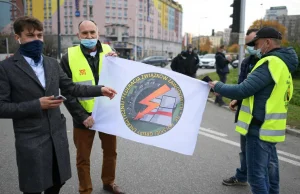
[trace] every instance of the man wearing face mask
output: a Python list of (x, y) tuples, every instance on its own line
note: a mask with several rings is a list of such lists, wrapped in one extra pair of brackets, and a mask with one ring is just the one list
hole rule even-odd
[(109, 88), (101, 86), (90, 86), (76, 85), (72, 81), (63, 71), (55, 59), (46, 56), (42, 54), (43, 46), (43, 26), (41, 22), (35, 18), (27, 16), (17, 18), (13, 25), (15, 34), (15, 39), (19, 42), (20, 46), (17, 52), (11, 57), (5, 60), (0, 63), (0, 118), (11, 118), (13, 122), (18, 171), (19, 184), (20, 190), (26, 194), (54, 194), (58, 194), (62, 186), (71, 176), (71, 171), (68, 140), (66, 130), (66, 119), (61, 112), (59, 107), (63, 101), (62, 99), (53, 97), (59, 95), (59, 89), (64, 92), (77, 97), (92, 97), (104, 95), (113, 98), (116, 92)]
[[(226, 54), (225, 47), (223, 44), (222, 46), (220, 46), (215, 56), (216, 62), (216, 71), (219, 77), (219, 80), (224, 83), (226, 83), (227, 77), (228, 72), (229, 74), (229, 69), (228, 65), (231, 61), (231, 59), (230, 57), (226, 58), (225, 55)], [(225, 105), (225, 102), (223, 100), (221, 95), (217, 95), (215, 100), (215, 104), (219, 104), (219, 106), (221, 106)]]
[(196, 72), (197, 74), (199, 60), (198, 56), (193, 50), (192, 45), (188, 45), (188, 49), (185, 51), (183, 51), (179, 54), (172, 60), (171, 67), (172, 70), (178, 72), (193, 78), (196, 78)]
[[(94, 21), (85, 20), (79, 23), (78, 27), (79, 31), (78, 36), (81, 42), (80, 46), (70, 47), (67, 53), (62, 57), (61, 66), (67, 75), (76, 83), (97, 85), (101, 74), (102, 63), (105, 55), (116, 56), (116, 53), (112, 51), (109, 45), (101, 43), (98, 39), (99, 38), (98, 29)], [(94, 130), (90, 130), (94, 123), (93, 117), (91, 115), (94, 104), (94, 98), (75, 98), (66, 94), (67, 99), (64, 103), (73, 118), (74, 134), (74, 141), (77, 152), (76, 164), (77, 168), (79, 183), (79, 190), (80, 194), (91, 194), (93, 189), (90, 174), (90, 156), (94, 138), (96, 133)], [(112, 193), (119, 194), (123, 193), (119, 187), (115, 183), (116, 162), (117, 156), (116, 150), (117, 142), (116, 136), (111, 135), (100, 132), (98, 134), (101, 141), (103, 152), (102, 179), (103, 185), (103, 189)]]
[(254, 39), (246, 44), (249, 46), (254, 46), (256, 51), (256, 56), (260, 59), (252, 69), (247, 78), (241, 83), (237, 85), (228, 85), (215, 81), (208, 84), (218, 93), (232, 99), (243, 100), (239, 114), (238, 121), (236, 127), (236, 131), (246, 137), (246, 150), (247, 178), (253, 194), (279, 194), (279, 169), (278, 158), (276, 148), (276, 144), (285, 140), (285, 134), (288, 105), (293, 93), (293, 82), (291, 74), (297, 69), (298, 63), (297, 55), (293, 48), (280, 48), (282, 36), (276, 29), (269, 27), (264, 27), (257, 32)]
[[(240, 138), (240, 145), (241, 151), (239, 155), (240, 157), (240, 168), (238, 168), (237, 167), (235, 176), (233, 176), (227, 179), (224, 179), (222, 183), (227, 186), (243, 185), (241, 186), (247, 185), (247, 172), (246, 159), (246, 155), (245, 148), (246, 140), (245, 136), (241, 135)], [(238, 80), (238, 84), (242, 83), (247, 77), (251, 70), (254, 66), (257, 63), (258, 59), (256, 56), (256, 51), (253, 46), (247, 46), (246, 48), (248, 52), (250, 55), (242, 61), (241, 65), (241, 69)], [(229, 107), (232, 111), (236, 111), (235, 118), (235, 124), (238, 120), (238, 117), (242, 102), (242, 100), (232, 100), (230, 104), (229, 103)], [(258, 29), (249, 29), (246, 34), (245, 41), (246, 39), (246, 43), (250, 42), (255, 36)]]

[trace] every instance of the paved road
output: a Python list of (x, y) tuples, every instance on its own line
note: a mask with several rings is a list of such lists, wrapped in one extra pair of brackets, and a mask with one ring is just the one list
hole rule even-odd
[[(193, 156), (185, 156), (169, 151), (118, 138), (118, 151), (117, 174), (116, 182), (129, 194), (200, 194), (251, 194), (249, 187), (226, 187), (221, 184), (222, 179), (231, 176), (235, 173), (235, 169), (239, 164), (239, 135), (234, 132), (233, 113), (210, 103), (207, 103), (200, 130), (196, 149)], [(15, 156), (14, 141), (12, 124), (10, 120), (0, 120), (0, 170), (1, 174), (0, 179), (0, 194), (19, 194)], [(287, 140), (277, 146), (279, 151), (281, 180), (281, 194), (298, 194), (300, 190), (300, 139), (293, 136), (287, 135)], [(101, 176), (102, 154), (101, 145), (99, 139), (95, 138), (91, 159), (92, 168), (91, 172), (94, 188), (94, 194), (106, 194), (101, 188)], [(73, 176), (62, 189), (62, 194), (70, 194), (77, 193), (77, 178), (75, 166), (75, 148), (72, 139), (73, 135), (71, 117), (63, 106), (62, 111), (67, 117), (68, 132)], [(197, 75), (213, 72), (215, 70), (199, 69)]]
[[(167, 194), (171, 193), (176, 194), (216, 194), (220, 193), (225, 194), (250, 194), (249, 187), (226, 187), (221, 185), (221, 180), (233, 174), (239, 162), (238, 154), (239, 150), (238, 144), (239, 140), (239, 135), (234, 132), (233, 113), (207, 102), (207, 104), (195, 152), (193, 156), (185, 156), (169, 151), (118, 138), (118, 149), (117, 178), (116, 182), (130, 194)], [(14, 140), (12, 124), (10, 120), (1, 120), (0, 129), (0, 170), (1, 174), (0, 181), (0, 186), (1, 194), (19, 194), (18, 183), (15, 157)], [(281, 193), (286, 194), (297, 194), (300, 190), (300, 159), (299, 138), (287, 135), (287, 142), (277, 145), (280, 152)], [(106, 193), (101, 190), (100, 172), (101, 172), (102, 157), (100, 141), (96, 138), (94, 144), (93, 150), (91, 158), (92, 167), (91, 173), (94, 185), (94, 193), (99, 194)], [(72, 165), (73, 177), (66, 184), (63, 188), (61, 193), (66, 194), (70, 194), (77, 193), (77, 181), (75, 165), (75, 149), (72, 140), (73, 133), (71, 129), (71, 118), (63, 106), (62, 110), (68, 119), (68, 133)]]

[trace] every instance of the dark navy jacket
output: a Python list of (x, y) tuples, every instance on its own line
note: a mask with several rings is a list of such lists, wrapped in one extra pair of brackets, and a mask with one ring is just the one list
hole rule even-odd
[[(258, 61), (258, 60), (254, 55), (250, 55), (250, 56), (244, 59), (241, 64), (241, 69), (238, 80), (238, 84), (242, 83), (247, 77), (248, 75), (251, 71), (254, 66)], [(238, 100), (237, 106), (237, 110), (235, 116), (235, 122), (237, 122), (238, 117), (240, 108), (242, 103), (242, 100)]]
[[(265, 117), (265, 110), (266, 102), (271, 94), (275, 84), (269, 71), (268, 66), (268, 62), (266, 62), (259, 67), (248, 76), (242, 83), (233, 85), (231, 84), (223, 84), (222, 82), (218, 82), (215, 86), (215, 92), (227, 98), (241, 100), (249, 97), (254, 95), (254, 106), (252, 115), (255, 119), (263, 122)], [(272, 56), (276, 56), (283, 60), (287, 66), (290, 72), (293, 73), (297, 69), (298, 63), (298, 58), (296, 53), (293, 48), (281, 48), (279, 49), (275, 49), (264, 55), (263, 57)], [(258, 133), (260, 126), (250, 125), (249, 132), (254, 131), (254, 135), (258, 135)]]

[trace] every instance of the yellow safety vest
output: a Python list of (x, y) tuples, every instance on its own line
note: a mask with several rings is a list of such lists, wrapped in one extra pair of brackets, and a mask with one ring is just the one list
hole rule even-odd
[[(275, 56), (268, 56), (258, 61), (254, 68), (252, 69), (251, 73), (256, 69), (267, 61), (268, 61), (268, 67), (272, 77), (275, 83), (273, 90), (269, 98), (266, 103), (265, 112), (265, 118), (259, 132), (259, 136), (261, 140), (268, 142), (274, 142), (272, 143), (283, 142), (285, 139), (286, 124), (287, 116), (288, 104), (292, 97), (293, 93), (293, 83), (291, 74), (286, 64), (279, 58)], [(236, 127), (236, 131), (245, 136), (248, 132), (249, 126), (253, 117), (252, 115), (254, 103), (254, 96), (250, 97), (242, 101), (242, 105), (239, 114), (238, 121)]]
[[(68, 48), (68, 54), (69, 64), (72, 74), (72, 79), (74, 83), (85, 85), (95, 85), (95, 81), (94, 76), (89, 64), (81, 50), (80, 46), (74, 46), (76, 47), (72, 47)], [(94, 103), (95, 100), (94, 97), (88, 97), (84, 98), (78, 98), (79, 101), (82, 106), (86, 111), (90, 113), (93, 111)], [(101, 44), (102, 46), (102, 50), (103, 50), (99, 55), (99, 76), (102, 68), (103, 57), (110, 52), (111, 50), (110, 46), (105, 44)]]

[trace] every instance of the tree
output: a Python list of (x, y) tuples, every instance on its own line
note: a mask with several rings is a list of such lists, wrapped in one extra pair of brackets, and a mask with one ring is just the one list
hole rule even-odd
[(281, 24), (277, 21), (273, 20), (257, 20), (255, 21), (254, 21), (252, 25), (248, 28), (252, 29), (250, 28), (255, 28), (259, 29), (263, 27), (272, 27), (276, 29), (282, 34), (283, 40), (283, 42), (286, 38), (286, 34), (287, 30), (285, 26)]
[(233, 53), (237, 53), (239, 49), (239, 45), (238, 44), (235, 44), (231, 45), (230, 48), (229, 46), (227, 50), (229, 51), (227, 52)]
[(211, 51), (211, 48), (212, 44), (210, 40), (209, 39), (208, 37), (205, 42), (205, 44), (201, 44), (200, 48), (201, 52), (207, 52), (207, 53)]

